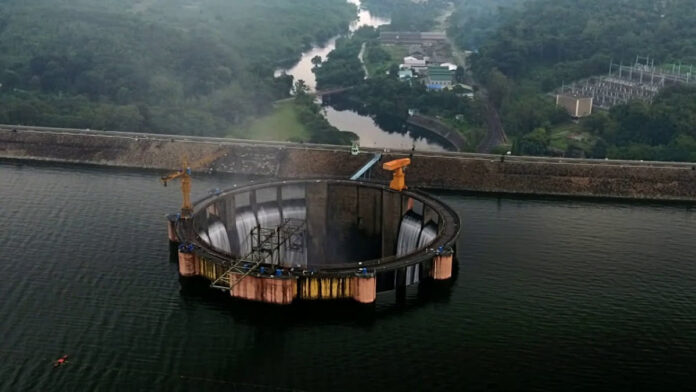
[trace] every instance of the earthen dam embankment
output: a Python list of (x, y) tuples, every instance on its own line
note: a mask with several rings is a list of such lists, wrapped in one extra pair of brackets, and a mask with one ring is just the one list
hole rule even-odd
[[(222, 155), (209, 166), (218, 172), (285, 178), (300, 178), (323, 177), (346, 178), (370, 160), (374, 152), (383, 152), (383, 161), (408, 156), (410, 152), (363, 150), (358, 156), (350, 155), (350, 147), (227, 139), (32, 127), (0, 126), (0, 158), (101, 165), (108, 166), (171, 170), (181, 166), (182, 157), (187, 156), (190, 163), (211, 155)], [(412, 165), (407, 170), (407, 184), (412, 187), (460, 191), (559, 196), (637, 199), (663, 201), (696, 201), (696, 164), (602, 160), (591, 160), (483, 155), (485, 154), (414, 152)], [(390, 174), (377, 168), (372, 171), (374, 179), (387, 180)]]

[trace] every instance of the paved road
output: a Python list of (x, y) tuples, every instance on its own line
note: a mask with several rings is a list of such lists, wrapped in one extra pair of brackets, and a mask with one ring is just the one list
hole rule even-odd
[(359, 53), (358, 58), (362, 66), (364, 74), (364, 79), (368, 79), (369, 77), (369, 72), (364, 61), (364, 57), (366, 49), (366, 42), (363, 42)]

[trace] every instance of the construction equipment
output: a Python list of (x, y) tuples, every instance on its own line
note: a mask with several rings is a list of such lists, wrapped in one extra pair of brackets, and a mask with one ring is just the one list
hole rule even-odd
[(407, 188), (405, 181), (405, 176), (404, 169), (409, 166), (411, 162), (410, 158), (403, 158), (399, 159), (390, 161), (383, 164), (383, 170), (393, 171), (393, 178), (390, 184), (390, 188), (397, 191), (401, 191)]
[(162, 183), (166, 187), (168, 182), (177, 179), (181, 179), (181, 186), (183, 201), (181, 211), (181, 218), (186, 219), (190, 218), (193, 209), (190, 197), (191, 187), (191, 179), (192, 169), (197, 169), (205, 167), (226, 154), (223, 149), (218, 151), (203, 158), (190, 165), (188, 163), (188, 159), (185, 155), (182, 161), (182, 169), (161, 178)]

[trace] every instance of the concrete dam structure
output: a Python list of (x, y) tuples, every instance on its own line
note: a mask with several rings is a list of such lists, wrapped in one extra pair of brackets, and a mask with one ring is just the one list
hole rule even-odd
[[(225, 154), (202, 169), (225, 173), (242, 174), (282, 179), (321, 177), (347, 178), (371, 159), (375, 150), (365, 148), (359, 155), (351, 156), (350, 147), (182, 136), (32, 127), (0, 126), (0, 159), (29, 160), (165, 170), (181, 166), (181, 156), (186, 155), (193, 161), (212, 155)], [(573, 159), (538, 157), (500, 156), (463, 153), (428, 153), (415, 151), (408, 171), (409, 185), (421, 188), (474, 192), (528, 195), (612, 198), (642, 200), (696, 202), (696, 166), (692, 163)], [(409, 152), (394, 152), (382, 151), (384, 161), (409, 156)], [(374, 179), (388, 181), (388, 173), (375, 173)]]
[(212, 287), (228, 292), (232, 297), (275, 304), (289, 304), (296, 300), (352, 299), (361, 303), (374, 303), (378, 292), (401, 289), (428, 280), (446, 280), (451, 278), (455, 244), (460, 228), (459, 218), (451, 208), (426, 193), (410, 190), (398, 192), (378, 183), (347, 180), (319, 179), (267, 182), (235, 187), (204, 198), (193, 205), (190, 217), (184, 218), (180, 215), (169, 215), (169, 240), (178, 244), (177, 249), (180, 275), (184, 277), (200, 276), (207, 279)]

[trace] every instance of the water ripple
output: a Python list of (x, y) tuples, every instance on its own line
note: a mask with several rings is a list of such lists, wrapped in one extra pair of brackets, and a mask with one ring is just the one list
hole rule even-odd
[[(3, 194), (0, 276), (0, 355), (0, 390), (114, 390), (131, 389), (278, 390), (497, 390), (678, 389), (692, 378), (696, 354), (696, 292), (692, 289), (696, 276), (696, 250), (692, 245), (696, 227), (696, 214), (688, 208), (669, 206), (443, 196), (461, 215), (464, 226), (458, 246), (459, 273), (449, 288), (410, 289), (405, 304), (395, 303), (393, 293), (381, 294), (373, 313), (357, 312), (353, 307), (315, 307), (281, 310), (271, 307), (251, 307), (180, 289), (176, 266), (169, 263), (164, 213), (178, 208), (179, 191), (158, 186), (156, 173), (80, 168), (0, 165), (0, 184)], [(224, 188), (234, 178), (204, 177), (194, 181), (194, 199), (213, 187)], [(50, 362), (65, 352), (71, 355), (68, 366), (54, 370)]]

